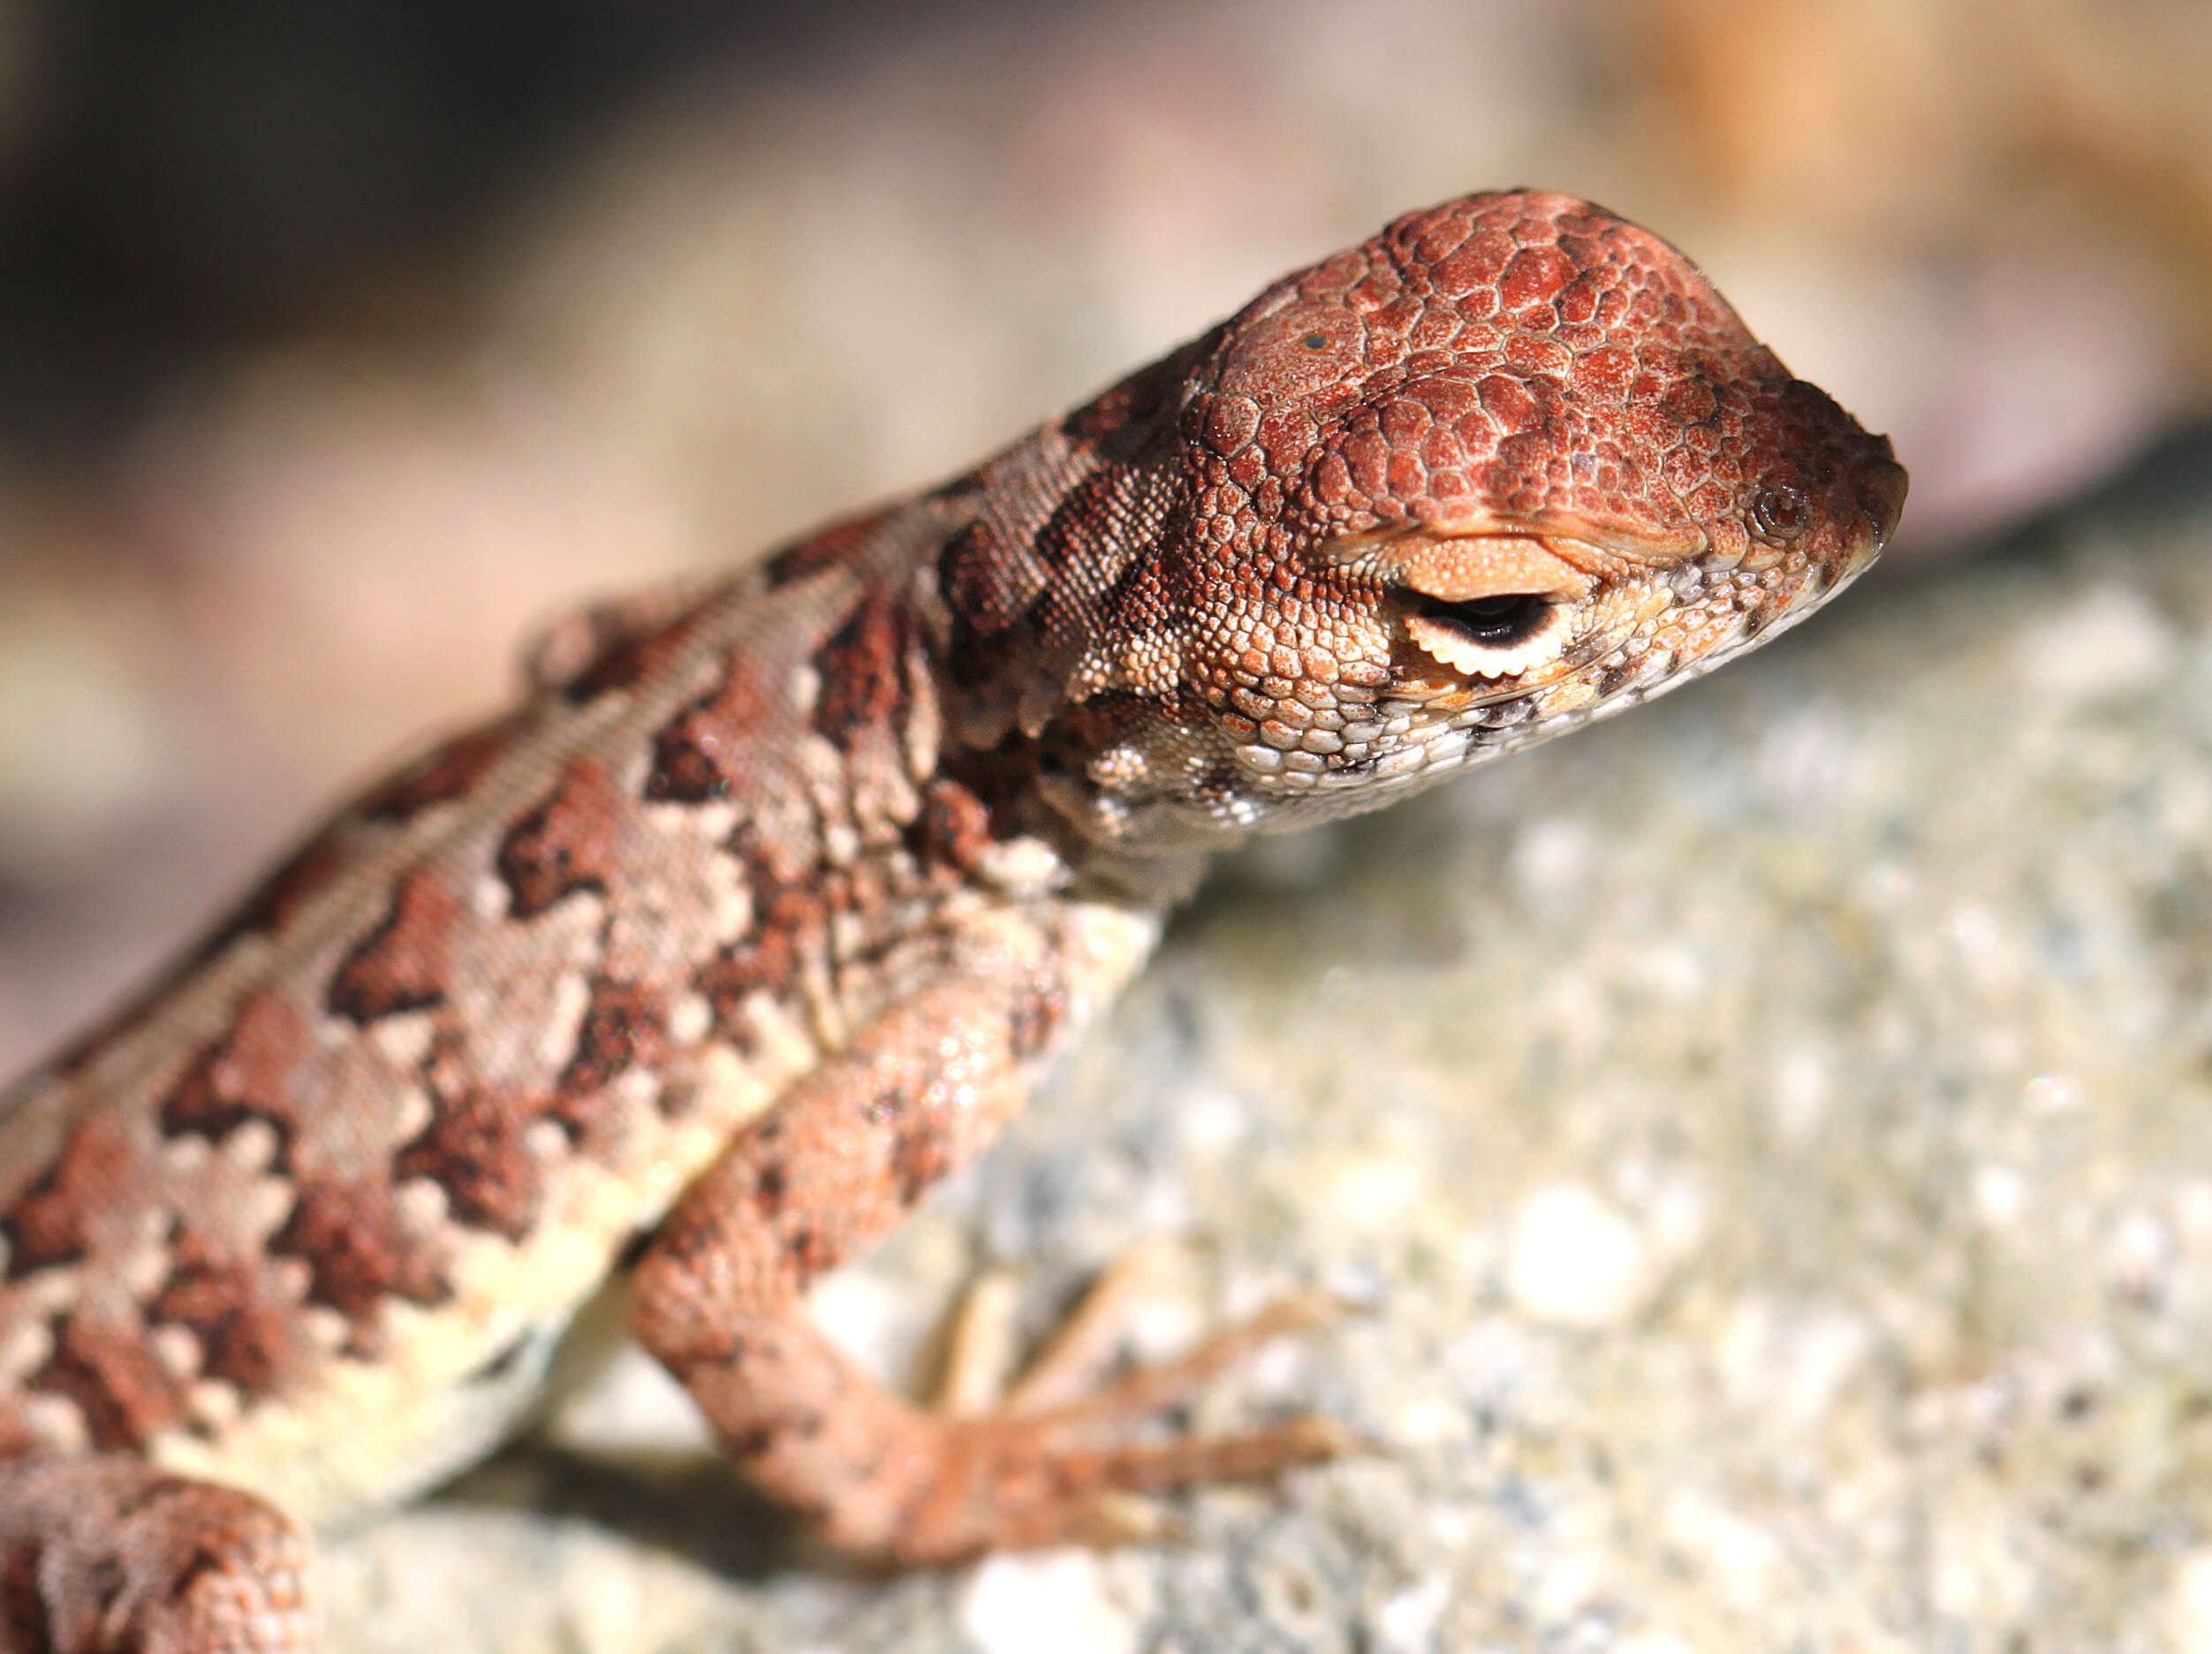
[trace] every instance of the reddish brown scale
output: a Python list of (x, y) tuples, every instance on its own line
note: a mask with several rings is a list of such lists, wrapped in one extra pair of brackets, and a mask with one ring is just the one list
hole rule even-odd
[(779, 998), (791, 996), (799, 987), (802, 958), (815, 949), (824, 928), (819, 908), (807, 898), (793, 894), (781, 899), (757, 921), (752, 938), (732, 945), (698, 970), (693, 984), (710, 1005), (716, 1031), (742, 1051), (752, 1052), (757, 1037), (746, 1004), (755, 992)]
[(265, 1271), (255, 1263), (227, 1258), (187, 1229), (178, 1237), (178, 1265), (145, 1311), (149, 1324), (180, 1325), (193, 1334), (200, 1350), (199, 1373), (204, 1377), (229, 1383), (247, 1397), (269, 1393), (287, 1373), (296, 1371), (310, 1354), (292, 1305), (269, 1290)]
[(592, 984), (590, 1003), (578, 1034), (574, 1053), (558, 1080), (559, 1103), (554, 1113), (574, 1135), (581, 1135), (591, 1125), (590, 1102), (622, 1074), (636, 1068), (656, 1073), (667, 1061), (673, 1049), (667, 1032), (665, 1005), (663, 997), (638, 984), (600, 978)]
[(53, 1324), (53, 1353), (31, 1380), (34, 1391), (47, 1391), (75, 1403), (84, 1419), (92, 1446), (103, 1452), (142, 1449), (158, 1432), (181, 1421), (184, 1407), (178, 1385), (154, 1357), (141, 1323), (102, 1320), (85, 1309), (57, 1318)]
[(1050, 572), (1024, 547), (1010, 547), (990, 526), (980, 520), (969, 524), (951, 539), (940, 559), (940, 594), (970, 649), (961, 657), (960, 667), (981, 681), (989, 662), (976, 647), (999, 638), (1024, 617), (1050, 583)]
[(510, 894), (510, 913), (517, 919), (531, 919), (577, 891), (605, 891), (615, 865), (617, 836), (628, 807), (602, 765), (587, 757), (570, 763), (552, 793), (528, 813), (503, 838), (496, 859), (496, 869)]
[(542, 1169), (526, 1147), (526, 1130), (546, 1104), (474, 1089), (444, 1099), (422, 1134), (399, 1149), (392, 1169), (396, 1179), (422, 1178), (444, 1190), (452, 1218), (465, 1225), (517, 1240), (534, 1225), (542, 1194)]
[(814, 659), (822, 686), (816, 696), (812, 724), (822, 736), (844, 747), (862, 729), (896, 730), (903, 725), (908, 709), (910, 656), (917, 642), (915, 619), (909, 606), (890, 591), (872, 591), (855, 609), (851, 620), (830, 639)]
[[(1642, 420), (1636, 406), (1692, 379), (1740, 445), (1772, 451), (1772, 414), (1754, 398), (1791, 381), (1685, 261), (1646, 232), (1565, 197), (1474, 198), (1403, 219), (1351, 258), (1325, 264), (1264, 296), (1232, 327), (1228, 363), (1209, 398), (1250, 398), (1257, 386), (1276, 408), (1276, 441), (1262, 443), (1269, 473), (1292, 489), (1311, 513), (1303, 534), (1442, 520), (1460, 499), (1636, 528), (1690, 529), (1694, 519), (1657, 482), (1691, 422), (1672, 408)], [(1624, 312), (1637, 358), (1665, 365), (1632, 397), (1625, 349), (1602, 331), (1607, 308)], [(1206, 398), (1189, 422), (1224, 461), (1239, 449), (1221, 443), (1246, 421), (1243, 415), (1215, 417)], [(1603, 451), (1617, 453), (1616, 482), (1603, 489), (1571, 459)], [(1327, 440), (1313, 439), (1331, 401), (1358, 409)], [(1579, 370), (1579, 357), (1602, 351), (1595, 368)], [(1426, 344), (1449, 337), (1449, 353)]]
[(396, 1297), (418, 1305), (436, 1306), (451, 1296), (444, 1260), (435, 1248), (403, 1233), (398, 1223), (390, 1180), (381, 1176), (349, 1180), (327, 1176), (302, 1177), (291, 1216), (268, 1244), (272, 1256), (303, 1262), (310, 1276), (306, 1301), (337, 1311), (351, 1324), (348, 1350), (360, 1359), (373, 1359), (379, 1347), (379, 1313), (385, 1298)]
[(716, 688), (704, 695), (661, 730), (653, 742), (654, 762), (644, 789), (647, 799), (684, 803), (707, 802), (725, 797), (745, 777), (742, 760), (766, 722), (781, 715), (783, 709), (763, 694), (754, 674), (734, 663)]
[(756, 992), (787, 1000), (798, 991), (804, 961), (819, 954), (825, 943), (829, 915), (823, 891), (787, 872), (741, 832), (732, 848), (747, 873), (754, 913), (746, 937), (723, 948), (695, 972), (690, 985), (708, 1001), (716, 1030), (744, 1050), (751, 1050), (755, 1037), (746, 1004)]
[(166, 1134), (193, 1134), (216, 1141), (250, 1119), (266, 1121), (276, 1132), (280, 1159), (293, 1130), (295, 1104), (289, 1091), (297, 1067), (308, 1051), (312, 1032), (286, 994), (272, 990), (249, 996), (239, 1005), (229, 1032), (207, 1048), (188, 1066), (161, 1102), (157, 1117)]
[(377, 928), (347, 954), (330, 982), (324, 1001), (332, 1013), (365, 1026), (377, 1020), (440, 1005), (448, 992), (451, 937), (459, 905), (443, 876), (436, 869), (426, 869), (406, 875), (395, 891), (387, 914)]
[(1160, 611), (1158, 572), (1141, 553), (1171, 530), (1186, 498), (1180, 472), (1165, 464), (1191, 367), (1214, 341), (1211, 335), (1117, 383), (1089, 405), (938, 491), (934, 499), (957, 510), (954, 528), (936, 558), (936, 588), (949, 629), (939, 669), (959, 695), (954, 709), (964, 735), (977, 747), (992, 747), (1016, 724), (1034, 735), (1042, 696), (1059, 699), (1068, 669), (1107, 608), (1129, 616)]
[(142, 1159), (114, 1122), (96, 1119), (84, 1121), (71, 1130), (51, 1165), (0, 1217), (0, 1237), (8, 1241), (7, 1280), (19, 1280), (40, 1270), (75, 1262), (90, 1249), (102, 1226), (113, 1228), (119, 1216), (147, 1198), (149, 1179)]

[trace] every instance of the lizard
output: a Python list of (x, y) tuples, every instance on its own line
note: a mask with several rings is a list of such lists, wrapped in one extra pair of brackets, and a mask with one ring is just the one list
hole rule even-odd
[(526, 1419), (579, 1305), (626, 1272), (632, 1332), (683, 1385), (739, 1470), (847, 1552), (913, 1567), (1067, 1539), (1114, 1539), (1117, 1498), (1329, 1457), (1349, 1438), (1312, 1418), (1235, 1438), (1155, 1438), (1132, 1430), (1216, 1365), (1209, 1357), (1124, 1377), (1060, 1403), (947, 1415), (873, 1383), (807, 1321), (805, 1293), (983, 1149), (1048, 1065), (1138, 968), (1210, 855), (1246, 837), (1361, 812), (1686, 682), (1799, 620), (1864, 569), (1895, 531), (1907, 482), (1890, 447), (1762, 346), (1689, 258), (1604, 208), (1518, 189), (1447, 201), (1274, 284), (1227, 321), (950, 482), (834, 523), (720, 575), (585, 610), (542, 634), (515, 708), (436, 747), (345, 808), (153, 989), (0, 1097), (0, 1651), (302, 1654), (316, 1643), (309, 1531), (416, 1494), (488, 1451)]

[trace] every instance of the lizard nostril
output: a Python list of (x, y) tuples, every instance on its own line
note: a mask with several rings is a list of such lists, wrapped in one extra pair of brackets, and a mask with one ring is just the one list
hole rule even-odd
[(1885, 458), (1867, 461), (1855, 479), (1855, 492), (1873, 527), (1877, 549), (1886, 545), (1898, 528), (1910, 482), (1905, 467)]

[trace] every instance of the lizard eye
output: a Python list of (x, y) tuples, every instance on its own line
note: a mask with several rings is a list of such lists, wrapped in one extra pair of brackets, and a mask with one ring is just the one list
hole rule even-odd
[(1554, 657), (1565, 643), (1564, 606), (1554, 596), (1541, 593), (1507, 593), (1450, 602), (1414, 591), (1413, 612), (1406, 618), (1407, 634), (1422, 650), (1443, 664), (1472, 675), (1497, 679), (1521, 673)]
[(1752, 513), (1755, 533), (1769, 543), (1781, 543), (1795, 539), (1809, 526), (1811, 512), (1804, 496), (1796, 488), (1775, 482), (1762, 487), (1754, 497)]

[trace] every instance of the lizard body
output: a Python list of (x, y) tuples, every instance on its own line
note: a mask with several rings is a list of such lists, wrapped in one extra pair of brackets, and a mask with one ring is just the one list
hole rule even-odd
[(881, 1392), (804, 1325), (802, 1292), (985, 1145), (1043, 1066), (1138, 967), (1207, 854), (1247, 834), (1358, 811), (1683, 682), (1801, 616), (1868, 562), (1894, 527), (1905, 485), (1886, 444), (1779, 365), (1685, 258), (1600, 208), (1519, 191), (1445, 202), (1272, 286), (1230, 321), (944, 486), (821, 531), (714, 582), (588, 611), (547, 634), (519, 709), (447, 742), (338, 815), (165, 983), (0, 1100), (0, 1654), (115, 1648), (296, 1650), (313, 1645), (299, 1522), (332, 1522), (407, 1496), (481, 1454), (523, 1416), (571, 1316), (635, 1252), (634, 1324), (752, 1478), (853, 1550), (918, 1562), (1096, 1531), (1106, 1495), (1311, 1458), (1337, 1439), (1297, 1429), (1237, 1442), (1100, 1443), (1140, 1407), (1128, 1390), (1050, 1412), (943, 1420)]

